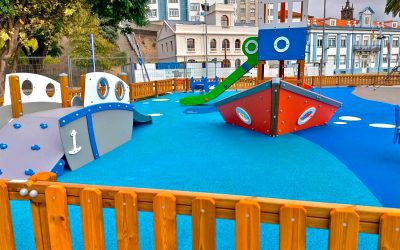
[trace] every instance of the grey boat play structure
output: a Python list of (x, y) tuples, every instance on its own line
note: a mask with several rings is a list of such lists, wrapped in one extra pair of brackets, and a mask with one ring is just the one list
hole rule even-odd
[[(152, 118), (136, 111), (129, 98), (129, 86), (118, 77), (107, 73), (95, 72), (86, 75), (85, 80), (84, 100), (80, 101), (75, 98), (72, 102), (84, 105), (62, 108), (61, 86), (58, 82), (41, 75), (26, 73), (19, 73), (7, 75), (5, 85), (4, 106), (0, 107), (0, 178), (23, 180), (38, 172), (51, 171), (59, 175), (63, 174), (64, 167), (68, 166), (72, 171), (92, 161), (130, 140), (132, 136), (133, 125), (140, 123), (152, 123)], [(19, 118), (13, 118), (10, 78), (16, 75), (18, 80), (22, 85), (19, 89), (20, 93), (23, 113)]]

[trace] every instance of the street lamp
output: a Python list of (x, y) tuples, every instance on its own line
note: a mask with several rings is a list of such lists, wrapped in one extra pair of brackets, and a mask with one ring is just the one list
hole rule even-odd
[(207, 79), (208, 77), (208, 41), (207, 22), (207, 13), (209, 10), (209, 3), (208, 5), (207, 0), (205, 0), (205, 3), (201, 5), (202, 9), (204, 12), (204, 16), (205, 34), (205, 58), (206, 64), (205, 62), (206, 74)]

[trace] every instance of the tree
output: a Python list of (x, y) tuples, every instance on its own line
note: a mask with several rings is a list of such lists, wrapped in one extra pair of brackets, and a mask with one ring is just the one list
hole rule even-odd
[(400, 16), (400, 0), (387, 0), (385, 9), (385, 13), (388, 14), (392, 13), (394, 17), (396, 16)]
[[(4, 93), (4, 76), (8, 59), (12, 59), (23, 45), (28, 43), (36, 36), (40, 35), (44, 37), (51, 37), (61, 32), (62, 22), (68, 14), (68, 10), (74, 3), (68, 0), (2, 0), (0, 4), (0, 93)], [(51, 42), (47, 39), (46, 43)]]
[[(50, 45), (54, 45), (54, 41), (59, 41), (61, 38), (63, 27), (74, 14), (77, 5), (84, 3), (88, 3), (87, 8), (90, 8), (92, 14), (96, 15), (101, 19), (106, 20), (105, 27), (109, 26), (124, 32), (130, 32), (131, 30), (128, 25), (119, 26), (124, 22), (131, 22), (138, 25), (145, 25), (147, 21), (146, 17), (148, 10), (147, 4), (149, 0), (43, 0), (0, 0), (0, 96), (4, 90), (4, 76), (8, 59), (12, 59), (23, 46), (33, 39), (40, 37), (44, 40), (38, 42), (39, 47), (36, 53), (47, 54)], [(103, 29), (103, 31), (110, 31), (110, 29)], [(29, 51), (34, 53), (36, 51)]]
[[(74, 64), (81, 68), (90, 68), (90, 61), (86, 59), (90, 57), (88, 37), (90, 33), (94, 35), (94, 43), (96, 59), (96, 66), (98, 69), (107, 70), (114, 66), (117, 64), (124, 64), (125, 60), (120, 60), (100, 59), (103, 57), (118, 57), (123, 58), (127, 55), (123, 52), (120, 52), (115, 44), (117, 37), (114, 37), (114, 33), (118, 34), (117, 30), (111, 26), (105, 26), (101, 27), (101, 21), (96, 15), (92, 15), (87, 4), (82, 3), (82, 5), (77, 5), (74, 10), (74, 15), (69, 18), (69, 22), (63, 27), (63, 34), (69, 39), (70, 47), (69, 55), (77, 59), (75, 60)], [(108, 27), (111, 31), (104, 32), (104, 27)]]

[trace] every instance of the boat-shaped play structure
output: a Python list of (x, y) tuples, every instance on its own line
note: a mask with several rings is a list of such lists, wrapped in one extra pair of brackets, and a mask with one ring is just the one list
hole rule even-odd
[(138, 113), (129, 100), (129, 86), (119, 77), (106, 73), (95, 72), (86, 74), (84, 89), (82, 97), (74, 97), (70, 103), (68, 99), (68, 87), (45, 76), (27, 73), (19, 73), (7, 75), (5, 85), (4, 106), (0, 107), (0, 177), (8, 179), (26, 179), (35, 173), (49, 171), (62, 175), (65, 165), (74, 170), (94, 160), (130, 140), (132, 136), (132, 125), (139, 123), (151, 123), (152, 117)]

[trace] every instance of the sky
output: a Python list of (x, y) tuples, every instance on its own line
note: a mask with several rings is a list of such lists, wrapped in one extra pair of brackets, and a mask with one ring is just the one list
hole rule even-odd
[[(350, 0), (350, 3), (353, 3), (355, 9), (354, 14), (354, 19), (358, 19), (360, 11), (366, 7), (370, 7), (374, 10), (376, 14), (376, 18), (380, 20), (394, 20), (392, 19), (400, 20), (399, 18), (393, 18), (392, 15), (388, 15), (384, 14), (384, 10), (386, 2), (386, 0)], [(333, 17), (340, 18), (340, 12), (341, 8), (346, 4), (346, 0), (327, 0), (327, 12), (326, 17)], [(309, 0), (309, 14), (319, 18), (323, 18), (323, 6), (324, 0)]]

